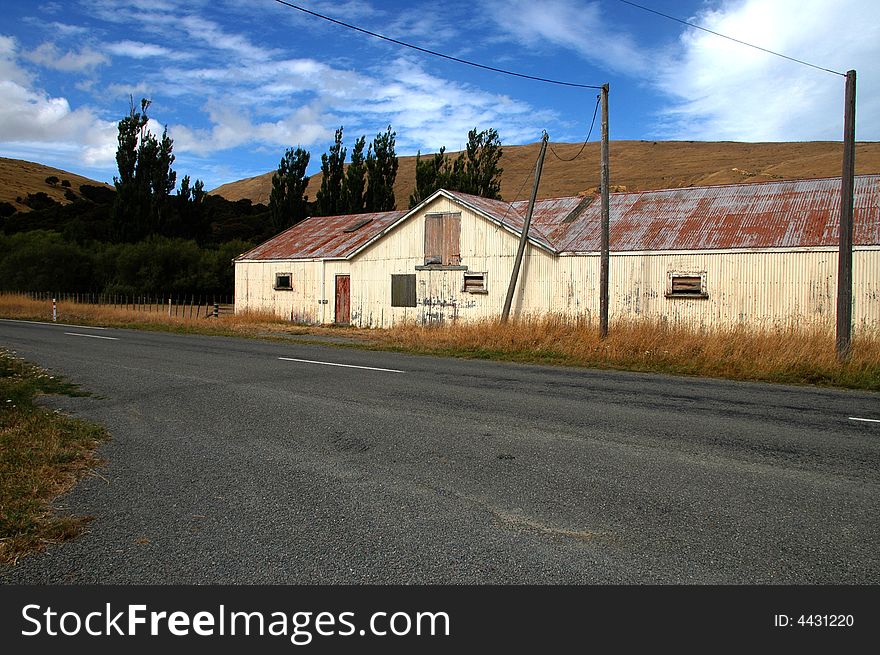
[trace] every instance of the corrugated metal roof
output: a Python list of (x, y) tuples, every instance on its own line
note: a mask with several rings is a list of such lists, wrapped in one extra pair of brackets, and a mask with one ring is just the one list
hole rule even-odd
[[(615, 193), (610, 196), (610, 249), (614, 251), (644, 251), (837, 246), (838, 241), (840, 177), (636, 192)], [(241, 256), (240, 259), (341, 258), (349, 257), (409, 213), (401, 211), (350, 216), (310, 218)], [(532, 241), (555, 252), (595, 252), (599, 250), (601, 206), (598, 196), (541, 199), (535, 204), (529, 236)], [(857, 176), (854, 197), (854, 245), (880, 245), (880, 175)], [(528, 205), (527, 200), (509, 203), (456, 192), (441, 192), (515, 232), (521, 232)], [(343, 229), (364, 218), (372, 221), (350, 234)]]
[[(616, 251), (685, 250), (837, 246), (838, 242), (840, 178), (771, 182), (611, 194), (610, 202), (610, 249)], [(854, 197), (854, 245), (880, 245), (880, 175), (856, 177)], [(556, 249), (561, 252), (590, 252), (599, 250), (600, 206), (598, 199), (582, 210), (565, 228), (551, 232)]]
[[(325, 217), (312, 217), (303, 221), (238, 257), (237, 259), (258, 260), (285, 259), (330, 259), (347, 258), (405, 215), (407, 211), (395, 211)], [(346, 232), (361, 221), (368, 221), (352, 231)]]

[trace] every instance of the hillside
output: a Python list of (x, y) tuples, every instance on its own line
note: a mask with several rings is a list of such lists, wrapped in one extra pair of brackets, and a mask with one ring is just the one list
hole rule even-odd
[[(841, 175), (842, 142), (775, 142), (765, 143), (711, 142), (615, 141), (610, 144), (611, 185), (628, 190), (642, 190), (785, 179), (831, 177)], [(599, 186), (599, 142), (589, 142), (577, 160), (568, 163), (560, 160), (575, 157), (583, 144), (552, 144), (546, 156), (539, 194), (541, 198), (573, 195)], [(522, 146), (505, 146), (501, 163), (503, 170), (501, 190), (504, 200), (527, 199), (540, 143)], [(272, 171), (263, 175), (225, 184), (210, 192), (231, 200), (248, 199), (267, 204), (271, 185)], [(415, 178), (415, 157), (401, 157), (395, 189), (398, 207), (406, 209)], [(880, 173), (880, 142), (861, 142), (856, 146), (856, 170), (858, 174)], [(312, 176), (308, 189), (308, 199), (314, 199), (321, 182), (320, 174)]]
[[(16, 201), (19, 197), (24, 198), (29, 194), (43, 192), (53, 200), (62, 203), (70, 202), (64, 197), (68, 187), (62, 186), (63, 181), (70, 181), (70, 191), (79, 196), (79, 188), (82, 184), (97, 186), (109, 186), (103, 183), (59, 169), (28, 161), (0, 157), (0, 202), (9, 202), (19, 211), (30, 211), (30, 208)], [(52, 185), (46, 182), (46, 177), (57, 176), (59, 183)]]

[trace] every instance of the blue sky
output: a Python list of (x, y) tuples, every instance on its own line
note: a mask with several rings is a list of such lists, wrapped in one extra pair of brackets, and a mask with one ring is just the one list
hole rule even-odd
[[(45, 163), (111, 183), (115, 172), (116, 122), (128, 111), (129, 99), (150, 98), (154, 133), (167, 126), (174, 141), (178, 177), (201, 178), (208, 187), (274, 170), (286, 147), (301, 145), (312, 152), (312, 172), (317, 170), (338, 126), (343, 125), (348, 148), (363, 133), (370, 139), (390, 124), (396, 129), (398, 155), (462, 148), (469, 128), (497, 128), (505, 145), (532, 143), (547, 129), (553, 141), (581, 142), (586, 134), (598, 92), (550, 85), (499, 75), (428, 56), (356, 33), (268, 0), (106, 0), (6, 1), (0, 35), (0, 155)], [(610, 83), (610, 129), (611, 139), (771, 141), (841, 139), (844, 78), (754, 50), (637, 9), (617, 0), (448, 0), (444, 2), (357, 0), (292, 2), (394, 38), (495, 67), (585, 84)], [(857, 139), (880, 141), (880, 8), (875, 0), (640, 0), (639, 4), (836, 71), (858, 70)]]

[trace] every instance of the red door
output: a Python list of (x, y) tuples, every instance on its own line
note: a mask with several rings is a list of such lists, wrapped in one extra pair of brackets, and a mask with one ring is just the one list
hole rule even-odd
[(341, 325), (350, 325), (350, 275), (335, 275), (335, 323)]

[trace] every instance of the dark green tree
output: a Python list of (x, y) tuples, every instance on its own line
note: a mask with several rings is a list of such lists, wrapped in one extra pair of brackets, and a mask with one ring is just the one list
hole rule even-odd
[(332, 216), (341, 214), (345, 212), (345, 200), (343, 196), (343, 186), (345, 177), (344, 164), (346, 156), (346, 148), (342, 146), (343, 126), (335, 131), (335, 140), (328, 153), (322, 154), (321, 161), (322, 179), (320, 188), (316, 195), (316, 214), (322, 216)]
[(441, 147), (439, 151), (429, 158), (422, 159), (419, 151), (416, 158), (415, 183), (415, 188), (409, 199), (411, 209), (440, 188), (449, 188), (449, 181), (450, 173), (448, 159), (445, 153), (445, 147)]
[(366, 167), (367, 187), (365, 196), (365, 208), (367, 212), (374, 212), (389, 211), (395, 209), (395, 197), (393, 188), (398, 168), (398, 160), (395, 153), (395, 140), (396, 134), (389, 125), (386, 131), (378, 134), (368, 149), (366, 160)]
[(460, 157), (464, 157), (463, 164), (462, 177), (459, 181), (459, 191), (492, 199), (500, 199), (500, 177), (503, 169), (498, 166), (503, 152), (498, 132), (492, 128), (478, 132), (475, 128), (468, 132), (468, 143), (465, 151)]
[(479, 132), (474, 128), (468, 134), (468, 145), (454, 160), (446, 155), (444, 147), (429, 159), (422, 159), (419, 152), (416, 162), (416, 183), (414, 191), (410, 198), (410, 209), (440, 188), (467, 193), (493, 199), (500, 199), (500, 177), (503, 169), (498, 166), (503, 151), (497, 131), (492, 128)]
[(308, 199), (305, 193), (309, 180), (306, 171), (310, 158), (310, 153), (300, 147), (287, 149), (279, 164), (277, 171), (273, 174), (269, 205), (271, 222), (276, 231), (281, 231), (303, 220), (306, 216)]
[(149, 120), (147, 112), (151, 102), (142, 98), (139, 112), (132, 101), (129, 114), (118, 123), (118, 145), (116, 157), (119, 176), (114, 178), (117, 194), (114, 212), (118, 238), (130, 241), (137, 240), (160, 231), (169, 195), (175, 187), (176, 174), (171, 167), (174, 161), (173, 143), (165, 128), (160, 140), (147, 127)]
[(361, 136), (355, 143), (351, 153), (351, 161), (346, 172), (343, 192), (345, 213), (357, 214), (365, 211), (366, 168), (364, 155), (365, 141), (365, 136)]

